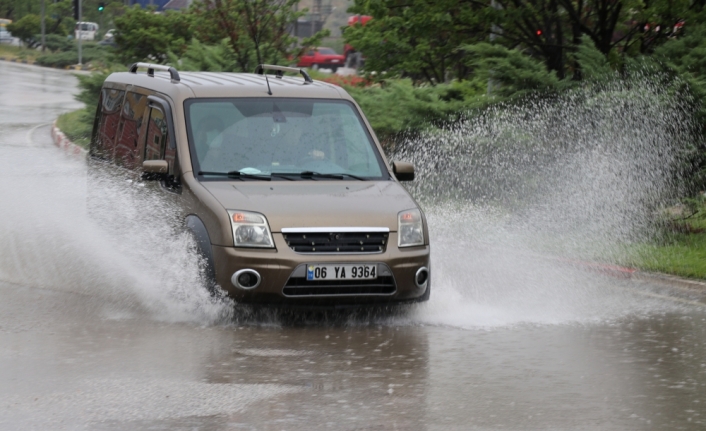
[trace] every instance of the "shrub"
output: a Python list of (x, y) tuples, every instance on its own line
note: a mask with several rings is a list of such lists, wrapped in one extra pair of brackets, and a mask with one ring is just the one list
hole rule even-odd
[[(73, 48), (72, 50), (43, 55), (37, 58), (36, 63), (45, 66), (64, 68), (78, 63), (78, 52), (76, 48)], [(86, 64), (91, 63), (95, 63), (104, 64), (107, 58), (107, 53), (105, 49), (96, 45), (87, 45), (82, 51), (82, 63)]]
[[(74, 43), (65, 36), (63, 36), (56, 34), (46, 34), (45, 37), (45, 44), (46, 48), (53, 52), (60, 51), (68, 51), (74, 48)], [(41, 40), (41, 35), (37, 35), (34, 37), (38, 40)]]
[(41, 31), (41, 19), (38, 15), (32, 14), (28, 14), (17, 21), (8, 25), (7, 30), (11, 32), (14, 36), (19, 38), (30, 48), (36, 46), (37, 42), (35, 35)]
[(422, 130), (432, 123), (437, 125), (455, 122), (468, 110), (484, 105), (488, 100), (485, 96), (485, 87), (476, 81), (464, 81), (425, 87), (415, 87), (409, 79), (390, 80), (368, 87), (344, 86), (361, 107), (376, 133), (384, 141), (389, 144), (400, 132)]

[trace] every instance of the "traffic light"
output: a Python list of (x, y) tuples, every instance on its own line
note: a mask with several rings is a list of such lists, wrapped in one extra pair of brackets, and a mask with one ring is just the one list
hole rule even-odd
[(537, 29), (536, 31), (536, 35), (539, 36), (541, 36), (543, 33), (541, 29)]
[(102, 13), (105, 8), (105, 4), (104, 2), (100, 2), (98, 6), (98, 11)]
[(79, 19), (79, 0), (72, 0), (72, 7), (74, 20), (78, 21)]

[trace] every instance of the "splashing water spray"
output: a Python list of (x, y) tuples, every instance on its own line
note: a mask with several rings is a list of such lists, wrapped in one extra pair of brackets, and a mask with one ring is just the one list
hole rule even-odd
[[(686, 100), (657, 83), (657, 79), (638, 76), (629, 80), (574, 90), (558, 97), (529, 99), (515, 105), (497, 105), (441, 129), (432, 129), (404, 140), (392, 158), (415, 163), (418, 178), (408, 188), (427, 213), (432, 241), (432, 301), (384, 317), (363, 313), (349, 317), (345, 324), (440, 324), (467, 328), (528, 323), (555, 323), (598, 320), (651, 310), (658, 306), (607, 286), (605, 279), (567, 265), (566, 259), (599, 259), (616, 255), (626, 242), (643, 240), (651, 234), (654, 211), (678, 192), (679, 170), (693, 130)], [(254, 320), (256, 324), (277, 324), (281, 318), (275, 313), (257, 317), (235, 311), (231, 300), (211, 298), (204, 286), (196, 252), (190, 239), (179, 227), (177, 212), (167, 197), (108, 175), (93, 179), (86, 198), (86, 164), (45, 149), (8, 149), (0, 162), (1, 177), (14, 186), (0, 188), (0, 278), (3, 282), (71, 292), (109, 317), (147, 316), (160, 320), (194, 322), (204, 324)]]
[(616, 281), (584, 271), (581, 262), (606, 261), (625, 257), (626, 244), (645, 240), (654, 234), (655, 215), (661, 206), (674, 201), (682, 186), (680, 172), (695, 134), (689, 98), (662, 84), (658, 75), (635, 73), (632, 78), (599, 85), (591, 84), (556, 97), (534, 97), (512, 105), (497, 105), (439, 130), (430, 130), (404, 140), (393, 159), (414, 162), (418, 179), (408, 188), (421, 203), (429, 220), (432, 249), (432, 300), (415, 312), (415, 318), (424, 322), (464, 326), (488, 326), (521, 323), (553, 323), (600, 320), (643, 311), (656, 306), (612, 288)]

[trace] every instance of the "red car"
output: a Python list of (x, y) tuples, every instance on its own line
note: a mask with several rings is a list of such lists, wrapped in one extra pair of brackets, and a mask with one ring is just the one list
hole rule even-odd
[(309, 51), (300, 57), (297, 67), (308, 67), (314, 70), (321, 69), (331, 69), (334, 74), (339, 67), (343, 67), (345, 62), (345, 56), (336, 53), (333, 49), (326, 47), (320, 47)]

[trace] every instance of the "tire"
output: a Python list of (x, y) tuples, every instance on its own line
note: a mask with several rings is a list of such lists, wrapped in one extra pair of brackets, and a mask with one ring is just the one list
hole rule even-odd
[(338, 66), (333, 66), (331, 67), (332, 73), (334, 73), (335, 74), (338, 69)]
[(355, 68), (355, 53), (349, 51), (346, 55), (345, 63), (344, 64), (346, 68)]
[(191, 215), (186, 218), (185, 223), (186, 229), (193, 236), (196, 246), (197, 252), (203, 264), (203, 275), (206, 286), (211, 294), (215, 294), (217, 285), (213, 253), (211, 246), (211, 242), (206, 228), (202, 221), (197, 216)]

